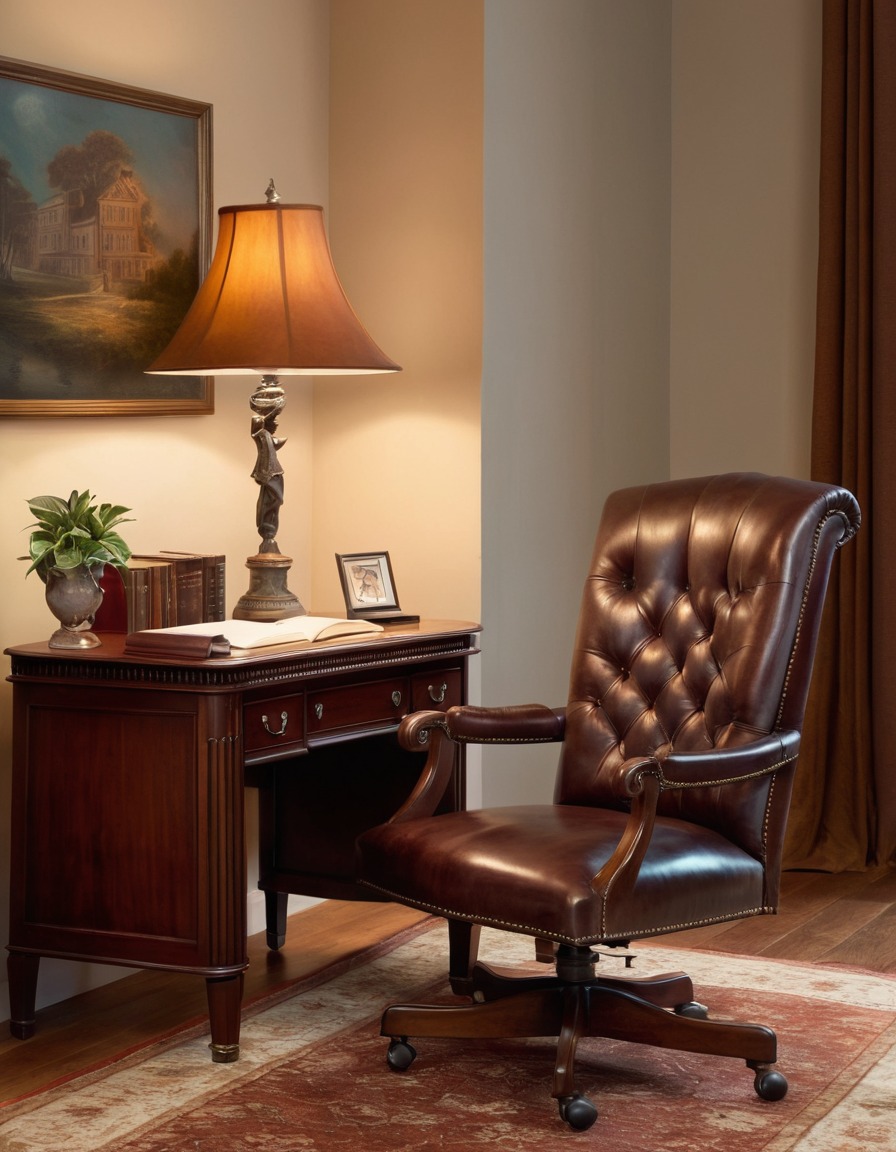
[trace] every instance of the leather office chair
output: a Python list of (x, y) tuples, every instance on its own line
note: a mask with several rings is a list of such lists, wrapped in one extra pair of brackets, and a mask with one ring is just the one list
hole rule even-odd
[[(358, 878), (383, 896), (448, 918), (451, 988), (475, 999), (469, 1004), (389, 1007), (381, 1021), (392, 1068), (404, 1069), (416, 1056), (408, 1037), (559, 1037), (553, 1087), (562, 1118), (574, 1129), (587, 1129), (597, 1117), (596, 1107), (574, 1085), (574, 1056), (580, 1036), (601, 1036), (746, 1060), (760, 1098), (783, 1098), (788, 1082), (776, 1068), (776, 1034), (765, 1026), (711, 1021), (683, 972), (639, 980), (595, 976), (592, 948), (777, 911), (784, 831), (822, 605), (834, 552), (859, 528), (860, 512), (854, 497), (842, 488), (756, 474), (732, 474), (619, 490), (606, 503), (583, 596), (566, 707), (461, 708), (410, 715), (400, 728), (403, 745), (430, 753), (419, 784), (400, 813), (358, 838)], [(451, 772), (456, 743), (524, 743), (562, 741), (553, 804), (505, 807), (429, 816)], [(514, 978), (475, 962), (480, 925), (533, 936), (539, 958), (553, 958), (557, 974)]]

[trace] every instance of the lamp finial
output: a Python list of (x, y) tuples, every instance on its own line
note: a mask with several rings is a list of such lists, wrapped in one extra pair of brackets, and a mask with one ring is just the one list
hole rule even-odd
[(273, 178), (271, 178), (265, 193), (267, 202), (270, 203), (274, 203), (279, 202), (280, 197), (276, 190)]

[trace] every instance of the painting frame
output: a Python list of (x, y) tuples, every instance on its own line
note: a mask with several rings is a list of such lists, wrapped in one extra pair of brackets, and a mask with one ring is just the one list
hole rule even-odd
[[(195, 253), (197, 288), (208, 269), (211, 256), (212, 228), (212, 104), (0, 56), (0, 80), (9, 81), (9, 98), (18, 92), (34, 101), (53, 92), (87, 117), (91, 109), (102, 119), (97, 101), (110, 106), (109, 112), (120, 118), (131, 116), (144, 124), (144, 133), (151, 135), (153, 124), (159, 127), (158, 151), (162, 151), (167, 129), (185, 139), (191, 176), (181, 194), (179, 186), (162, 205), (170, 212), (182, 209), (193, 225), (190, 257)], [(97, 396), (65, 380), (67, 394), (63, 397), (41, 395), (25, 396), (31, 378), (18, 367), (33, 351), (39, 354), (44, 350), (37, 342), (32, 348), (16, 329), (18, 376), (14, 396), (0, 384), (0, 418), (35, 418), (80, 416), (170, 416), (205, 415), (214, 413), (214, 377), (165, 377), (165, 395), (161, 394), (158, 378), (148, 377), (144, 394), (137, 383), (142, 371), (136, 358), (127, 366), (127, 376), (135, 381), (126, 386), (136, 394)], [(75, 321), (68, 323), (82, 348), (91, 349), (92, 329)], [(192, 297), (168, 310), (176, 328), (192, 301)], [(102, 288), (96, 288), (96, 296), (106, 290), (105, 262), (95, 255), (95, 273), (102, 262)], [(36, 203), (32, 232), (39, 232)], [(5, 129), (15, 136), (17, 126), (9, 123)], [(99, 232), (100, 212), (97, 206), (95, 232)], [(161, 115), (142, 118), (140, 110)], [(32, 239), (32, 251), (38, 252), (38, 243)], [(147, 367), (155, 355), (146, 357)]]
[[(383, 622), (406, 623), (419, 621), (419, 616), (406, 614), (400, 609), (390, 558), (388, 551), (370, 551), (346, 554), (335, 553), (348, 618)], [(368, 599), (363, 589), (363, 579), (358, 570), (366, 570), (375, 586), (373, 599)]]

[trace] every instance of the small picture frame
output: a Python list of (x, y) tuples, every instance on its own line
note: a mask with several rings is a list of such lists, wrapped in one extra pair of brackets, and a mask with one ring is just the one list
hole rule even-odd
[(409, 623), (419, 621), (419, 616), (405, 614), (400, 608), (388, 551), (345, 554), (335, 554), (348, 618), (369, 620), (378, 622)]

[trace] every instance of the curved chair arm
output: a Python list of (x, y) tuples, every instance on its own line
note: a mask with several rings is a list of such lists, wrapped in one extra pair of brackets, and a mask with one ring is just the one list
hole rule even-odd
[(633, 758), (620, 764), (611, 782), (617, 795), (631, 800), (631, 813), (616, 849), (591, 882), (591, 887), (606, 900), (612, 887), (615, 900), (623, 899), (633, 888), (651, 837), (661, 791), (702, 787), (719, 787), (765, 776), (777, 772), (797, 759), (801, 734), (795, 731), (775, 732), (744, 745), (698, 753), (670, 754), (662, 758), (652, 757)]
[(776, 771), (795, 760), (799, 752), (800, 734), (796, 731), (777, 731), (744, 745), (692, 753), (671, 753), (659, 758), (638, 758), (620, 763), (611, 781), (615, 793), (622, 797), (631, 797), (642, 791), (645, 774), (657, 777), (660, 791), (726, 785), (760, 777)]
[(552, 709), (542, 704), (527, 704), (518, 706), (486, 707), (469, 705), (452, 707), (444, 715), (445, 726), (450, 738), (461, 743), (498, 743), (517, 744), (562, 741), (565, 734), (566, 708)]
[(419, 711), (406, 716), (399, 727), (398, 738), (403, 747), (411, 751), (428, 750), (428, 757), (418, 780), (404, 804), (390, 818), (389, 823), (433, 815), (449, 783), (455, 762), (456, 744), (473, 743), (528, 743), (561, 741), (565, 731), (565, 708), (553, 710), (540, 704), (498, 708), (486, 708), (475, 706), (455, 706), (446, 711)]

